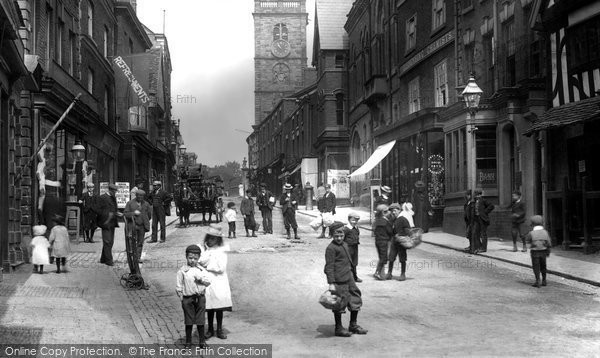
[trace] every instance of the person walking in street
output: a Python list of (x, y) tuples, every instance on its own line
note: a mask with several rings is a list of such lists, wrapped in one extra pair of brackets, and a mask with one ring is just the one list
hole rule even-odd
[(43, 274), (44, 265), (49, 265), (49, 250), (50, 244), (48, 240), (45, 236), (47, 229), (46, 225), (37, 225), (32, 227), (33, 236), (34, 236), (30, 244), (30, 251), (32, 256), (31, 261), (33, 265), (33, 273)]
[(185, 344), (188, 348), (192, 342), (192, 337), (193, 325), (197, 326), (199, 338), (199, 345), (204, 348), (205, 342), (204, 328), (206, 303), (205, 293), (206, 287), (211, 285), (208, 273), (198, 262), (202, 252), (200, 247), (196, 245), (191, 245), (186, 248), (186, 264), (179, 269), (176, 276), (176, 292), (181, 301), (182, 307), (184, 313), (185, 335)]
[(103, 247), (100, 262), (110, 266), (114, 265), (112, 253), (112, 249), (114, 242), (114, 236), (115, 228), (118, 227), (118, 218), (123, 216), (118, 210), (116, 198), (115, 196), (118, 189), (116, 185), (111, 183), (108, 187), (108, 192), (101, 195), (98, 199), (97, 211), (98, 219), (98, 223), (102, 230), (102, 235)]
[(352, 260), (354, 269), (353, 268), (354, 281), (359, 283), (363, 281), (357, 275), (356, 267), (358, 266), (358, 256), (359, 234), (358, 223), (360, 216), (357, 212), (351, 211), (348, 215), (348, 224), (344, 228), (345, 237), (344, 240), (347, 245), (350, 256)]
[(373, 229), (375, 237), (375, 244), (378, 255), (378, 260), (374, 277), (378, 280), (384, 280), (383, 270), (388, 260), (388, 252), (390, 240), (393, 236), (393, 226), (388, 217), (389, 210), (387, 205), (383, 204), (379, 204), (376, 209), (375, 219), (373, 223)]
[(190, 209), (190, 200), (193, 194), (192, 194), (191, 190), (186, 182), (182, 182), (179, 191), (179, 210), (180, 224), (185, 226), (189, 225)]
[(204, 250), (201, 255), (199, 262), (209, 273), (209, 281), (212, 283), (206, 289), (205, 295), (206, 299), (206, 308), (208, 315), (208, 328), (205, 337), (208, 339), (215, 335), (214, 326), (214, 318), (216, 314), (217, 325), (216, 336), (221, 339), (226, 339), (227, 337), (223, 331), (223, 311), (232, 311), (232, 303), (230, 286), (227, 271), (227, 253), (228, 247), (224, 246), (220, 225), (211, 224), (209, 231), (205, 236), (204, 241)]
[(274, 198), (271, 192), (266, 189), (266, 184), (262, 183), (260, 187), (260, 191), (256, 198), (256, 202), (261, 212), (262, 217), (263, 229), (265, 234), (273, 234), (272, 227), (272, 212), (274, 204)]
[(477, 188), (474, 192), (475, 202), (473, 212), (474, 213), (473, 220), (473, 225), (472, 238), (474, 245), (470, 246), (475, 249), (474, 253), (487, 252), (487, 229), (490, 223), (489, 214), (494, 210), (495, 206), (482, 197), (482, 190)]
[(135, 199), (130, 200), (126, 205), (124, 211), (124, 216), (132, 221), (133, 225), (129, 230), (132, 230), (131, 234), (133, 235), (136, 250), (135, 252), (138, 262), (141, 262), (141, 256), (143, 249), (144, 239), (145, 233), (150, 231), (150, 222), (152, 213), (152, 209), (149, 203), (145, 201), (145, 196), (146, 194), (144, 190), (138, 189)]
[(543, 217), (539, 215), (535, 215), (530, 218), (532, 229), (525, 237), (526, 242), (531, 243), (530, 252), (535, 279), (535, 283), (531, 286), (539, 288), (540, 286), (540, 272), (542, 277), (541, 286), (546, 286), (547, 284), (546, 278), (547, 272), (547, 268), (546, 261), (550, 254), (552, 244), (548, 233), (543, 226)]
[(227, 205), (227, 209), (224, 216), (226, 221), (228, 222), (228, 226), (229, 232), (228, 237), (231, 238), (236, 238), (236, 219), (237, 213), (235, 209), (235, 203), (230, 201)]
[(389, 256), (388, 271), (387, 275), (385, 277), (386, 280), (390, 280), (394, 277), (392, 275), (394, 263), (397, 256), (401, 266), (401, 274), (398, 280), (401, 281), (406, 281), (407, 255), (407, 249), (404, 247), (393, 238), (396, 236), (410, 236), (410, 228), (414, 226), (413, 217), (412, 204), (408, 203), (404, 203), (401, 207), (398, 203), (394, 203), (389, 207), (392, 212), (394, 218), (393, 227), (393, 236), (391, 240)]
[(172, 200), (172, 196), (162, 189), (162, 183), (159, 181), (153, 181), (153, 189), (147, 198), (152, 207), (152, 239), (148, 242), (156, 243), (158, 236), (158, 226), (160, 222), (160, 228), (161, 237), (160, 242), (166, 242), (166, 229), (165, 224), (167, 211), (170, 211), (170, 204)]
[(380, 195), (375, 198), (374, 205), (376, 209), (381, 204), (388, 206), (391, 204), (391, 199), (390, 197), (391, 193), (391, 189), (389, 186), (383, 185), (385, 186), (381, 186), (380, 191), (381, 189), (381, 195)]
[(49, 238), (49, 243), (51, 246), (52, 252), (51, 256), (54, 257), (55, 262), (57, 268), (56, 273), (61, 273), (61, 263), (63, 267), (63, 272), (65, 272), (66, 264), (66, 260), (70, 252), (70, 241), (68, 231), (64, 224), (64, 217), (57, 214), (53, 218), (54, 225), (50, 233)]
[(83, 210), (83, 222), (84, 240), (85, 242), (94, 243), (93, 236), (97, 227), (97, 215), (94, 208), (97, 204), (98, 197), (94, 193), (94, 183), (88, 181), (87, 186), (87, 193), (82, 196), (81, 202)]
[[(251, 190), (246, 190), (244, 199), (242, 199), (240, 210), (244, 218), (244, 225), (246, 233), (246, 237), (257, 237), (255, 232), (256, 228), (256, 222), (254, 216), (254, 201), (251, 196)], [(253, 231), (251, 236), (249, 230)]]
[(518, 251), (517, 243), (517, 239), (521, 239), (523, 245), (522, 252), (526, 252), (527, 250), (525, 238), (526, 232), (525, 222), (526, 208), (525, 204), (522, 200), (522, 194), (518, 191), (513, 191), (511, 199), (511, 218), (512, 224), (511, 231), (513, 243), (513, 253)]
[[(321, 216), (329, 215), (331, 216), (335, 215), (336, 211), (336, 198), (335, 194), (331, 190), (331, 185), (327, 184), (325, 187), (325, 193), (322, 198), (318, 202), (318, 209), (321, 213)], [(323, 226), (321, 235), (317, 238), (325, 238), (325, 232), (327, 228), (324, 224)], [(330, 229), (329, 236), (332, 239), (332, 233)]]
[[(344, 229), (343, 224), (334, 223), (331, 227), (333, 231), (333, 240), (327, 247), (325, 253), (325, 263), (324, 272), (326, 276), (330, 292), (342, 298), (341, 310), (333, 310), (335, 323), (335, 336), (346, 337), (350, 337), (353, 333), (358, 334), (367, 334), (367, 330), (358, 325), (357, 320), (358, 313), (362, 306), (362, 295), (360, 290), (355, 283), (354, 276), (355, 268), (349, 252), (348, 246), (344, 240), (346, 235)], [(343, 327), (341, 319), (342, 315), (346, 310), (347, 307), (350, 311), (350, 320), (349, 329)]]
[(297, 241), (299, 238), (297, 232), (298, 227), (295, 216), (298, 203), (298, 199), (291, 193), (293, 187), (287, 182), (284, 187), (285, 193), (281, 196), (280, 200), (280, 204), (282, 208), (282, 212), (284, 220), (284, 225), (286, 232), (286, 237), (288, 240), (291, 239), (290, 234), (290, 227), (294, 232), (294, 237)]
[(412, 202), (414, 205), (414, 211), (415, 215), (414, 220), (416, 227), (420, 227), (424, 233), (427, 233), (430, 227), (432, 217), (434, 213), (431, 206), (426, 188), (424, 181), (418, 180), (415, 184), (415, 194)]
[(473, 247), (471, 238), (472, 236), (472, 232), (474, 212), (474, 202), (472, 196), (472, 190), (468, 190), (465, 192), (464, 215), (466, 237), (468, 241), (469, 245), (464, 249), (466, 252), (473, 253), (475, 252), (475, 248)]

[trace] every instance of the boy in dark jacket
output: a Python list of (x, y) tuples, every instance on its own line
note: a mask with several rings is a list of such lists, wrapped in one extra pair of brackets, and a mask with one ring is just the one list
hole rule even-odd
[[(357, 316), (362, 304), (361, 292), (355, 283), (354, 278), (355, 268), (349, 252), (348, 245), (344, 242), (345, 232), (343, 225), (336, 222), (331, 227), (333, 234), (333, 240), (326, 249), (325, 256), (326, 263), (324, 269), (331, 292), (341, 297), (342, 301), (341, 310), (334, 311), (335, 325), (335, 336), (348, 337), (353, 333), (358, 334), (366, 334), (367, 330), (361, 327), (357, 323)], [(345, 311), (347, 306), (351, 313), (349, 329), (344, 328), (341, 321), (341, 316)]]
[(523, 246), (522, 253), (527, 251), (525, 239), (526, 232), (525, 223), (526, 208), (521, 195), (520, 191), (514, 191), (512, 194), (511, 212), (511, 216), (512, 226), (511, 231), (513, 243), (513, 252), (518, 252), (517, 243), (518, 238), (522, 240)]
[(246, 233), (246, 237), (250, 237), (249, 230), (253, 231), (252, 232), (252, 237), (258, 237), (255, 233), (256, 228), (256, 224), (254, 216), (254, 201), (251, 196), (251, 190), (246, 190), (246, 195), (242, 201), (240, 209), (241, 213), (244, 217), (244, 224)]

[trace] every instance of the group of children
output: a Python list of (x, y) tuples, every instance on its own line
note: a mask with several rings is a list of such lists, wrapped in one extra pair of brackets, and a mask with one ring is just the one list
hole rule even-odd
[[(200, 346), (205, 347), (205, 341), (215, 335), (222, 340), (227, 338), (223, 330), (223, 311), (232, 311), (232, 303), (229, 282), (226, 270), (227, 262), (226, 246), (224, 245), (220, 226), (216, 224), (211, 224), (209, 231), (206, 235), (203, 243), (204, 251), (197, 245), (191, 245), (186, 248), (186, 265), (182, 266), (177, 273), (176, 280), (176, 292), (181, 300), (182, 308), (184, 313), (185, 335), (185, 346), (191, 346), (193, 326), (197, 326)], [(208, 315), (208, 330), (204, 333), (205, 319), (206, 312)], [(217, 330), (214, 329), (214, 316), (217, 320)]]
[[(34, 266), (33, 273), (44, 274), (44, 265), (49, 265), (54, 261), (56, 265), (56, 273), (65, 272), (66, 263), (66, 259), (70, 252), (70, 242), (67, 229), (64, 225), (64, 218), (59, 215), (55, 215), (52, 220), (54, 225), (51, 230), (48, 238), (46, 238), (47, 227), (44, 225), (37, 225), (32, 228), (34, 236), (30, 244), (31, 252), (31, 261)], [(63, 268), (61, 272), (61, 264)]]

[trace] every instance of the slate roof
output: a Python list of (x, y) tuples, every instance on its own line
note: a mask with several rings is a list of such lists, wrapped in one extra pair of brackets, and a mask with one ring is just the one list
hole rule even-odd
[(564, 126), (590, 120), (600, 119), (600, 96), (597, 96), (575, 102), (571, 102), (558, 107), (555, 107), (548, 110), (530, 126), (532, 127), (523, 133), (528, 135), (536, 131)]
[(317, 27), (320, 46), (320, 50), (339, 50), (348, 48), (348, 37), (344, 27), (347, 19), (347, 15), (350, 11), (354, 0), (316, 0), (315, 22)]

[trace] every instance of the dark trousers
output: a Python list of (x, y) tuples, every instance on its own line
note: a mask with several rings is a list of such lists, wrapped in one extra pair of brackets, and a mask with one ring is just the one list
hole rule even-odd
[(352, 261), (353, 266), (353, 270), (354, 280), (355, 278), (356, 280), (357, 276), (356, 268), (358, 264), (358, 244), (354, 245), (348, 245), (348, 252)]
[(190, 211), (190, 207), (189, 203), (185, 202), (182, 202), (179, 207), (179, 214), (180, 224), (189, 224)]
[(399, 260), (401, 262), (406, 262), (407, 260), (407, 249), (405, 248), (400, 244), (396, 242), (392, 239), (390, 244), (389, 259), (390, 264), (391, 266), (396, 259), (397, 256)]
[(244, 223), (245, 229), (246, 231), (250, 230), (254, 231), (256, 227), (256, 222), (253, 214), (247, 214), (249, 215), (244, 215)]
[(284, 226), (286, 230), (286, 231), (290, 230), (290, 227), (295, 230), (298, 228), (296, 220), (295, 213), (294, 211), (289, 210), (284, 213), (283, 212), (284, 222)]
[(260, 208), (261, 213), (262, 217), (263, 228), (266, 234), (272, 232), (272, 210), (267, 207), (263, 208)]
[(143, 249), (145, 231), (143, 226), (137, 226), (137, 224), (133, 233), (134, 243), (135, 247), (135, 251), (138, 262), (140, 260)]
[(544, 281), (546, 278), (547, 268), (546, 263), (546, 259), (548, 255), (548, 250), (535, 251), (531, 251), (532, 266), (536, 280), (539, 281), (540, 275), (540, 272)]
[(152, 241), (157, 241), (158, 229), (158, 225), (160, 221), (161, 228), (161, 242), (166, 240), (165, 216), (165, 212), (164, 207), (160, 206), (158, 207), (153, 207), (152, 222)]
[(526, 232), (525, 223), (512, 223), (511, 232), (513, 243), (515, 245), (517, 244), (517, 240), (521, 239), (520, 240), (524, 243), (522, 244), (525, 245), (525, 238)]
[(333, 310), (334, 312), (339, 313), (344, 313), (347, 307), (351, 312), (355, 311), (359, 311), (362, 306), (362, 295), (360, 289), (357, 287), (354, 279), (350, 279), (349, 281), (345, 282), (335, 283), (336, 294), (342, 298), (341, 309), (339, 310)]
[(232, 233), (235, 237), (236, 231), (236, 222), (230, 222), (228, 224), (229, 232), (230, 236)]
[(102, 229), (102, 237), (103, 245), (102, 252), (100, 260), (100, 263), (111, 264), (113, 263), (112, 249), (114, 242), (114, 236), (115, 228), (113, 227), (109, 229)]
[(487, 249), (487, 228), (489, 224), (481, 219), (479, 216), (475, 216), (473, 220), (473, 224), (472, 241), (471, 250), (478, 250), (478, 249), (486, 251)]

